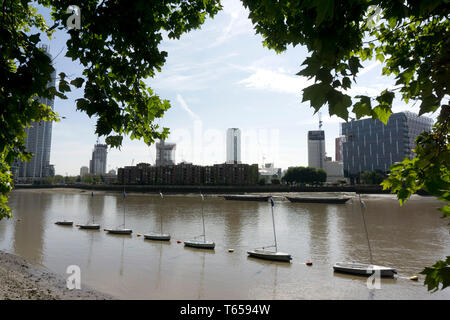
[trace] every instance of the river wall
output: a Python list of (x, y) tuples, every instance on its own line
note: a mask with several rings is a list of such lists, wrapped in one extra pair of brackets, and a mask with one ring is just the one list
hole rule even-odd
[[(112, 185), (101, 184), (97, 185), (87, 184), (64, 184), (62, 185), (16, 185), (14, 189), (23, 189), (28, 188), (32, 189), (49, 188), (75, 188), (87, 190), (96, 190), (116, 192), (121, 192), (124, 190), (128, 192), (157, 193), (161, 192), (166, 193), (175, 193), (179, 194), (188, 193), (196, 193), (201, 192), (207, 194), (233, 194), (256, 193), (295, 192), (354, 192), (362, 194), (389, 194), (390, 190), (384, 190), (379, 186), (316, 186), (318, 187), (304, 186), (272, 185), (258, 186), (214, 186), (182, 185), (178, 186), (168, 185)], [(417, 194), (424, 195), (429, 195), (424, 191), (420, 190)]]

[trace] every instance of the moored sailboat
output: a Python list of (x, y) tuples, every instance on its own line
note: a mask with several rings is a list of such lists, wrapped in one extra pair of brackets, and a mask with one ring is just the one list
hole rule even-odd
[[(202, 200), (202, 210), (201, 208), (203, 227), (203, 234), (191, 240), (188, 240), (184, 241), (185, 246), (196, 248), (210, 249), (214, 249), (215, 247), (215, 243), (211, 241), (207, 241), (206, 239), (205, 232), (205, 224), (204, 219), (203, 206), (204, 196), (200, 193)], [(199, 238), (204, 238), (202, 239), (197, 239)]]
[[(155, 232), (151, 232), (146, 234), (144, 234), (144, 239), (150, 240), (169, 241), (170, 241), (170, 234), (164, 233), (163, 232), (163, 221), (162, 210), (160, 210), (161, 214), (160, 215), (160, 231), (159, 233)], [(163, 194), (160, 192), (161, 199), (163, 199)]]
[[(100, 229), (100, 224), (95, 223), (94, 219), (95, 215), (95, 213), (93, 213), (92, 216), (92, 221), (90, 224), (89, 222), (85, 224), (78, 224), (77, 226), (81, 229), (98, 230)], [(91, 192), (91, 198), (93, 199), (94, 196), (94, 192)]]
[(109, 232), (107, 233), (115, 234), (128, 235), (132, 233), (132, 229), (126, 228), (125, 225), (125, 202), (126, 194), (124, 189), (123, 194), (124, 203), (123, 218), (123, 224), (118, 226), (117, 227), (113, 229), (106, 228), (103, 230)]
[[(291, 255), (287, 253), (279, 252), (278, 251), (275, 226), (274, 214), (273, 213), (274, 202), (272, 198), (270, 198), (271, 206), (272, 217), (274, 237), (274, 245), (264, 247), (255, 249), (247, 252), (250, 257), (268, 260), (288, 262), (292, 259)], [(267, 248), (271, 248), (274, 247), (275, 251), (265, 249)]]
[[(366, 207), (365, 203), (361, 200), (361, 196), (359, 195), (360, 208), (363, 220), (365, 232), (367, 240), (370, 258), (370, 264), (359, 263), (351, 262), (338, 262), (333, 265), (334, 272), (346, 273), (349, 274), (365, 276), (369, 276), (377, 272), (381, 277), (393, 277), (397, 273), (396, 269), (389, 267), (374, 265), (370, 243), (364, 213)], [(354, 205), (352, 202), (352, 206)]]

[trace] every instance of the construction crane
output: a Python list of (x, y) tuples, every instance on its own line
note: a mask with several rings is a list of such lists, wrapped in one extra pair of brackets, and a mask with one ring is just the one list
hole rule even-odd
[(319, 120), (319, 130), (322, 130), (322, 121), (321, 112), (318, 112)]

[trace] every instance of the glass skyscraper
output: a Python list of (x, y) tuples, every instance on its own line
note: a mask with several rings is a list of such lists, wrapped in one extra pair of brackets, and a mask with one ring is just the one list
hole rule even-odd
[(379, 170), (383, 172), (387, 172), (392, 164), (402, 161), (406, 158), (413, 158), (414, 154), (412, 150), (415, 148), (415, 140), (423, 131), (431, 131), (433, 120), (427, 117), (419, 116), (411, 112), (406, 111), (391, 115), (386, 126), (379, 120), (368, 119), (356, 120), (341, 124), (342, 135), (346, 137), (346, 141), (342, 143), (343, 151), (344, 175), (348, 176), (360, 173), (364, 171), (372, 171)]

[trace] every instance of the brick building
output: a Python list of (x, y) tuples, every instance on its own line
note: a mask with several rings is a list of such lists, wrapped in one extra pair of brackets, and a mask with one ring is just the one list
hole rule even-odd
[(140, 163), (135, 166), (128, 166), (118, 169), (118, 183), (123, 184), (137, 184), (160, 185), (255, 185), (258, 181), (258, 168), (257, 164), (250, 165), (246, 164), (216, 164), (212, 166), (204, 166), (194, 165), (190, 163), (181, 163), (177, 165), (157, 166), (152, 166), (146, 163)]

